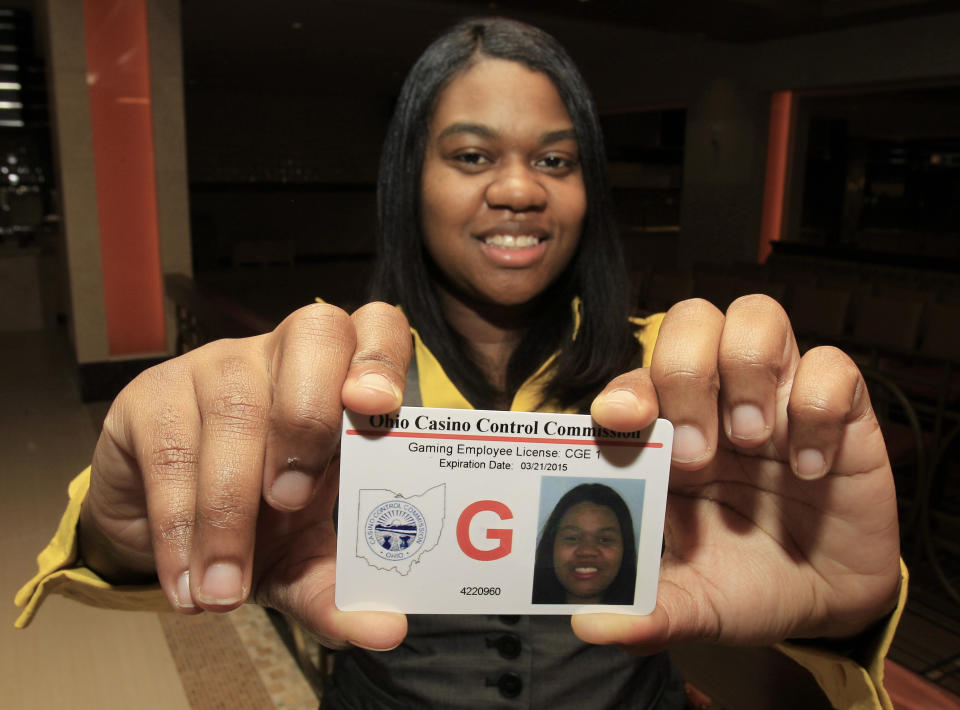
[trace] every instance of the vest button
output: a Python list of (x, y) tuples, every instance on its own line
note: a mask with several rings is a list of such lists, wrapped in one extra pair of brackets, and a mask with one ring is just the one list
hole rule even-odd
[(500, 676), (497, 682), (497, 686), (501, 695), (506, 698), (510, 699), (515, 698), (522, 692), (523, 684), (522, 678), (516, 672), (506, 672)]
[(522, 644), (520, 638), (513, 634), (505, 634), (496, 640), (495, 645), (500, 656), (509, 660), (517, 658), (520, 654), (522, 649)]

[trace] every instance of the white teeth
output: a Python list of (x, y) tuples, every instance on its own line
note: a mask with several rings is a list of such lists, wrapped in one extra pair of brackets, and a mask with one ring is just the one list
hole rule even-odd
[(502, 248), (515, 249), (529, 248), (537, 245), (539, 241), (537, 237), (530, 235), (505, 235), (497, 234), (488, 236), (484, 240), (486, 244)]
[(598, 571), (596, 567), (575, 567), (575, 572), (583, 574), (594, 573)]

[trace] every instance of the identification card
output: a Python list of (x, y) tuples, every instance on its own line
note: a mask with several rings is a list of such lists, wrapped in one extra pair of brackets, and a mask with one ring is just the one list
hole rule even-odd
[(662, 418), (645, 430), (621, 434), (601, 427), (588, 415), (578, 415), (405, 407), (392, 414), (372, 416), (345, 412), (342, 435), (338, 521), (336, 605), (343, 610), (379, 610), (415, 613), (496, 614), (563, 614), (605, 611), (648, 615), (655, 608), (674, 427)]

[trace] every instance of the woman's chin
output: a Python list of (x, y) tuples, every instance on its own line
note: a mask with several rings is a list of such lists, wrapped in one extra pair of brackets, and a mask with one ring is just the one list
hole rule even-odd
[(591, 604), (598, 604), (602, 603), (602, 595), (581, 597), (569, 594), (567, 596), (567, 603), (570, 604), (586, 605)]

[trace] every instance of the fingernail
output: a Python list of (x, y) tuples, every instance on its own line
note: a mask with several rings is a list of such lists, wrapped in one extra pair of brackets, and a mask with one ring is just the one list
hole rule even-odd
[(766, 432), (766, 425), (762, 410), (754, 404), (740, 404), (732, 408), (730, 415), (731, 437), (737, 439), (750, 441), (760, 437)]
[(825, 456), (818, 450), (809, 448), (798, 451), (796, 461), (796, 471), (799, 478), (807, 480), (812, 480), (822, 477), (826, 472), (826, 465)]
[(632, 391), (626, 390), (615, 390), (602, 396), (598, 402), (603, 406), (619, 408), (626, 411), (631, 414), (640, 414), (640, 400)]
[(696, 461), (704, 457), (707, 451), (707, 443), (705, 438), (697, 427), (690, 425), (682, 425), (675, 428), (672, 458), (679, 462), (691, 462)]
[(275, 480), (270, 490), (271, 503), (287, 510), (297, 510), (302, 508), (309, 502), (315, 483), (314, 477), (297, 470), (287, 470), (280, 474)]
[(242, 600), (243, 596), (242, 582), (243, 578), (242, 572), (238, 565), (228, 562), (219, 562), (210, 565), (204, 574), (203, 580), (198, 592), (198, 599), (203, 603), (220, 605), (233, 604)]
[(389, 647), (381, 648), (377, 648), (367, 645), (362, 644), (351, 640), (347, 640), (347, 643), (362, 649), (375, 652), (383, 652), (392, 650), (400, 644), (395, 644)]
[(190, 591), (189, 576), (189, 570), (186, 570), (178, 577), (175, 591), (176, 603), (179, 608), (195, 608)]
[(401, 399), (400, 394), (395, 386), (388, 378), (381, 374), (373, 372), (369, 372), (360, 376), (357, 381), (357, 385), (363, 388), (379, 393), (385, 394), (391, 397), (397, 401)]

